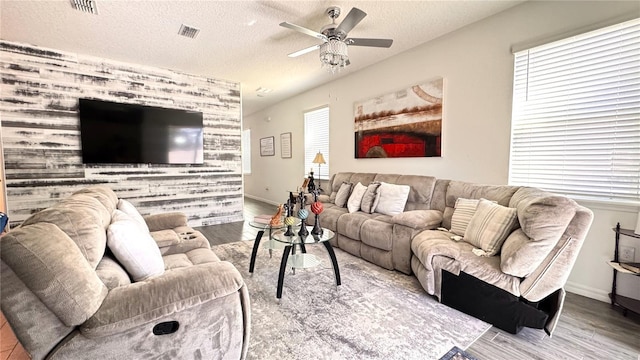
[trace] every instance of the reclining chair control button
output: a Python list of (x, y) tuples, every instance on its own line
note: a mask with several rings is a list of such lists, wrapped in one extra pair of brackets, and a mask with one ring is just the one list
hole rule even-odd
[(176, 321), (169, 321), (167, 322), (163, 322), (158, 324), (154, 326), (153, 330), (153, 334), (156, 335), (165, 335), (170, 334), (176, 332), (179, 328), (179, 323)]

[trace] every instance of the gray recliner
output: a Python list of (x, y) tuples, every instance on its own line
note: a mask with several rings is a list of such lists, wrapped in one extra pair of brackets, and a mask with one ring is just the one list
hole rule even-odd
[(108, 248), (106, 231), (118, 202), (116, 194), (107, 186), (93, 186), (77, 192), (52, 207), (35, 214), (18, 227), (0, 238), (1, 308), (20, 342), (33, 359), (244, 359), (247, 354), (250, 330), (250, 308), (248, 292), (240, 273), (231, 263), (220, 261), (202, 235), (188, 226), (184, 214), (174, 213), (153, 215), (144, 217), (150, 233), (160, 249), (165, 269), (161, 275), (135, 282)]

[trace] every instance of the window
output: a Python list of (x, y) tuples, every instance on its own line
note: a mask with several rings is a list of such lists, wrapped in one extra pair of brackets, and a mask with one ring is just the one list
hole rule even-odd
[(251, 133), (250, 129), (245, 129), (242, 133), (242, 170), (243, 174), (251, 174)]
[[(309, 169), (314, 169), (314, 177), (324, 180), (329, 180), (329, 107), (323, 107), (321, 108), (304, 113), (304, 139), (305, 143), (304, 164), (304, 177), (308, 176)], [(318, 152), (322, 153), (326, 163), (320, 166), (320, 174), (318, 174), (318, 164), (314, 164), (313, 161)]]
[(579, 198), (640, 205), (640, 18), (630, 21), (515, 53), (512, 128), (509, 184), (535, 186), (549, 191)]

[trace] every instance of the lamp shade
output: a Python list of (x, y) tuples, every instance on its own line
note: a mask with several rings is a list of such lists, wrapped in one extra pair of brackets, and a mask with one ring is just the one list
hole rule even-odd
[(324, 158), (322, 153), (320, 152), (318, 152), (312, 162), (312, 163), (317, 164), (326, 164), (326, 162)]

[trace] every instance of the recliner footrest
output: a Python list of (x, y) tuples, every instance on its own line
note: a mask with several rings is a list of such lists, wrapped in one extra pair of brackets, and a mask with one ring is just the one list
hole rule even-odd
[(441, 302), (446, 305), (491, 324), (505, 331), (516, 334), (524, 327), (542, 329), (547, 322), (548, 314), (537, 308), (537, 303), (532, 303), (527, 301), (493, 285), (487, 283), (461, 271), (457, 276), (443, 269), (442, 275)]

